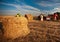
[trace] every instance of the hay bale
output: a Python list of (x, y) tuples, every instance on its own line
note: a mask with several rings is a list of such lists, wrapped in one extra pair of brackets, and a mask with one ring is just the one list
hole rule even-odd
[(21, 16), (22, 17), (4, 17), (3, 22), (2, 20), (4, 32), (4, 37), (8, 39), (14, 39), (19, 37), (23, 37), (29, 34), (30, 32), (30, 31), (27, 25), (28, 23), (27, 19), (25, 17)]
[(32, 21), (33, 20), (33, 16), (30, 14), (25, 14), (25, 17), (29, 20), (27, 21)]

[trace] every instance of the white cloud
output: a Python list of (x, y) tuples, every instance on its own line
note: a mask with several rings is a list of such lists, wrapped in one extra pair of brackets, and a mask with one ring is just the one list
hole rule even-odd
[[(60, 12), (60, 3), (52, 3), (47, 1), (42, 1), (41, 3), (37, 3), (39, 5), (44, 7), (50, 7), (54, 9), (50, 9), (50, 10), (43, 10), (42, 13), (52, 14), (56, 12)], [(59, 0), (56, 0), (58, 2)], [(55, 0), (52, 0), (55, 1)], [(54, 7), (54, 8), (53, 7)]]
[(60, 12), (60, 7), (57, 7), (53, 9), (48, 11), (44, 10), (44, 12), (48, 14), (52, 14), (56, 12)]
[(39, 2), (41, 3), (37, 3), (37, 4), (45, 7), (50, 6), (52, 6), (52, 4), (50, 4), (44, 1)]
[(40, 1), (42, 2), (36, 4), (43, 6), (44, 7), (52, 6), (50, 7), (56, 6), (60, 6), (60, 3), (52, 3), (48, 1)]
[(60, 7), (59, 7), (52, 9), (52, 11), (50, 11), (52, 14), (56, 12), (60, 12)]
[[(11, 6), (17, 8), (15, 9), (17, 10), (13, 11), (11, 9), (9, 13), (15, 13), (13, 12), (18, 13), (16, 12), (15, 11), (17, 11), (22, 14), (28, 14), (26, 13), (30, 14), (28, 13), (35, 14), (40, 13), (40, 10), (31, 6), (25, 4), (21, 5), (14, 4), (2, 3), (0, 4), (2, 4)], [(7, 12), (6, 11), (6, 13), (7, 13)]]

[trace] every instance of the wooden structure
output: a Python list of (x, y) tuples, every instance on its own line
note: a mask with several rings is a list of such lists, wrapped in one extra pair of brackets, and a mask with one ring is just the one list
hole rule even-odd
[(40, 14), (38, 17), (38, 19), (42, 21), (46, 20), (46, 16), (44, 14)]
[(58, 20), (58, 14), (56, 13), (53, 14), (54, 20)]

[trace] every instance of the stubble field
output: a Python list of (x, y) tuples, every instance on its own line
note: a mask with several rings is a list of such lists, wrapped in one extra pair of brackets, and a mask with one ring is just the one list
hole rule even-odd
[(30, 21), (28, 24), (28, 26), (30, 30), (30, 34), (25, 37), (21, 38), (20, 37), (16, 39), (12, 40), (8, 40), (3, 37), (1, 30), (0, 31), (0, 42), (60, 42), (60, 22), (52, 21), (41, 21), (33, 20), (35, 21)]

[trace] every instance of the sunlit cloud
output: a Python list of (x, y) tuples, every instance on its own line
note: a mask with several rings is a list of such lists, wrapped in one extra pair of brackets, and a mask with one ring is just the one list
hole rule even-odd
[[(33, 14), (33, 15), (39, 15), (40, 13), (44, 13), (44, 14), (53, 14), (54, 12), (60, 12), (60, 0), (48, 0), (46, 1), (46, 0), (29, 0), (28, 2), (27, 0), (14, 0), (14, 1), (11, 0), (10, 2), (7, 0), (7, 2), (0, 2), (1, 6), (3, 7), (2, 10), (0, 10), (0, 12), (1, 14), (6, 14), (6, 15), (9, 14), (9, 15), (13, 15), (18, 13), (20, 13), (24, 15), (24, 14)], [(8, 6), (10, 6), (11, 8), (10, 10)], [(6, 8), (6, 10), (4, 10)], [(29, 3), (32, 2), (32, 3)], [(14, 2), (15, 2), (15, 3)], [(33, 3), (33, 4), (32, 4)], [(8, 8), (8, 9), (7, 8)], [(14, 8), (14, 9), (13, 8)]]
[(41, 1), (40, 3), (36, 3), (39, 5), (45, 7), (49, 7), (47, 6), (51, 7), (56, 6), (60, 6), (60, 3), (53, 3), (46, 1)]
[[(1, 3), (2, 4), (14, 7), (16, 8), (15, 13), (17, 11), (19, 12), (17, 13), (25, 14), (29, 13), (34, 14), (40, 13), (40, 10), (31, 6), (27, 5), (23, 4), (25, 5), (21, 5), (13, 4)], [(9, 13), (11, 13), (11, 14), (15, 12), (13, 11), (11, 9)], [(9, 10), (5, 10), (7, 11)], [(9, 12), (5, 12), (7, 13)]]

